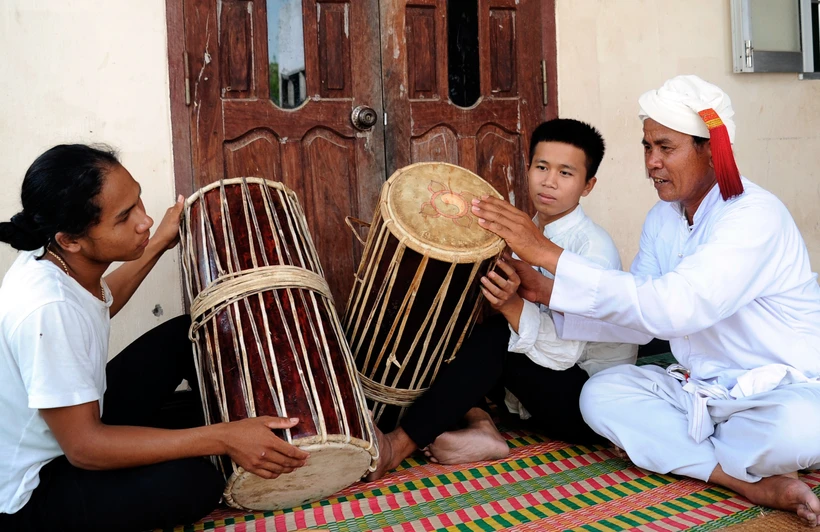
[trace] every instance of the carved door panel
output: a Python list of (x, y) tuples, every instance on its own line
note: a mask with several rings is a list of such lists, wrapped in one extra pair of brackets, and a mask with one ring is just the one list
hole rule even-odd
[[(336, 304), (344, 306), (362, 249), (343, 222), (347, 214), (370, 220), (385, 175), (383, 143), (382, 98), (377, 0), (184, 0), (183, 13), (194, 189), (224, 177), (257, 176), (285, 183), (298, 194)], [(359, 114), (359, 127), (354, 126), (350, 114), (360, 105), (376, 110)]]
[[(549, 115), (555, 117), (555, 106), (546, 107), (541, 58), (544, 51), (550, 51), (554, 42), (543, 44), (541, 35), (554, 30), (553, 14), (546, 11), (554, 4), (537, 0), (389, 0), (382, 3), (382, 62), (384, 75), (385, 109), (388, 115), (385, 144), (388, 171), (419, 161), (445, 161), (470, 169), (488, 181), (508, 199), (522, 208), (530, 209), (525, 174), (530, 131)], [(554, 65), (546, 65), (552, 77)]]
[[(529, 134), (540, 121), (556, 115), (554, 61), (546, 62), (550, 104), (545, 104), (541, 57), (555, 58), (554, 0), (187, 0), (167, 3), (175, 164), (178, 190), (188, 192), (224, 177), (257, 176), (283, 182), (297, 192), (337, 305), (344, 305), (362, 249), (343, 222), (347, 214), (370, 220), (384, 179), (397, 169), (418, 161), (449, 161), (477, 172), (520, 208), (529, 208), (525, 173)], [(352, 122), (353, 111), (365, 107), (374, 111), (360, 113), (358, 127)]]

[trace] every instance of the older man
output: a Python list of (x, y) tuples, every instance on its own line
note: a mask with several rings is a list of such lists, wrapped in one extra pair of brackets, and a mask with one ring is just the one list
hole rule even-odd
[(625, 451), (636, 465), (660, 473), (671, 472), (726, 486), (758, 504), (795, 512), (814, 527), (820, 515), (820, 501), (794, 472), (820, 466), (820, 292), (804, 241), (786, 207), (773, 195), (738, 174), (731, 148), (735, 130), (730, 99), (721, 89), (694, 76), (679, 76), (640, 97), (645, 165), (661, 200), (652, 208), (645, 222), (638, 255), (628, 273), (608, 271), (554, 245), (530, 227), (529, 218), (508, 204), (487, 198), (473, 206), (482, 226), (502, 236), (521, 258), (555, 273), (555, 281), (528, 275), (521, 283), (559, 315), (555, 325), (564, 339), (645, 343), (652, 337), (668, 339), (679, 364), (669, 368), (621, 366), (601, 372), (588, 382), (580, 399), (584, 418), (593, 429)]

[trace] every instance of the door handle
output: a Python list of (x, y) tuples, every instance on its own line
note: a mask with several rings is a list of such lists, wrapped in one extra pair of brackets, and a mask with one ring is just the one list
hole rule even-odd
[(366, 106), (361, 105), (352, 110), (351, 117), (351, 121), (355, 128), (363, 131), (371, 128), (377, 123), (377, 114), (375, 110)]

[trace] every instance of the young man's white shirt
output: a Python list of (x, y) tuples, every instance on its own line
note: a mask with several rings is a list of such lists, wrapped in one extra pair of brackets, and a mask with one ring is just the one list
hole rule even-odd
[[(574, 340), (564, 340), (558, 336), (551, 311), (548, 307), (525, 300), (519, 322), (518, 332), (512, 329), (508, 347), (508, 351), (524, 354), (538, 365), (558, 371), (565, 370), (577, 364), (590, 375), (612, 366), (620, 364), (634, 364), (637, 357), (637, 345), (624, 343), (591, 342)], [(572, 212), (545, 226), (543, 232), (544, 236), (560, 247), (584, 257), (602, 268), (620, 270), (621, 264), (619, 253), (609, 234), (586, 215), (579, 204)], [(508, 392), (506, 400), (508, 409), (525, 417), (529, 417), (515, 398)], [(534, 268), (546, 276), (552, 278), (551, 274), (543, 268)]]
[(4, 278), (0, 290), (0, 409), (3, 413), (3, 422), (0, 426), (0, 513), (14, 513), (24, 506), (39, 483), (39, 471), (46, 463), (64, 454), (38, 409), (63, 407), (98, 401), (101, 414), (106, 382), (105, 369), (108, 353), (111, 295), (105, 286), (106, 302), (101, 301), (50, 261), (36, 259), (44, 254), (41, 250), (20, 253)]

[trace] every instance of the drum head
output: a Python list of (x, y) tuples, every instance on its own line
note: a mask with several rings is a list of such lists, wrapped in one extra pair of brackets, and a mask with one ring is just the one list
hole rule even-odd
[(241, 468), (228, 479), (224, 493), (225, 502), (235, 508), (250, 510), (277, 510), (295, 507), (324, 498), (349, 486), (360, 479), (367, 472), (373, 457), (366, 449), (350, 444), (332, 442), (300, 447), (311, 454), (306, 464), (290, 473), (281, 475), (275, 479), (264, 479)]
[(471, 211), (471, 201), (484, 195), (503, 198), (491, 185), (469, 170), (446, 163), (417, 163), (398, 170), (389, 178), (382, 191), (382, 215), (395, 236), (417, 252), (448, 262), (474, 262), (498, 254), (504, 247), (504, 240), (479, 226), (478, 219)]

